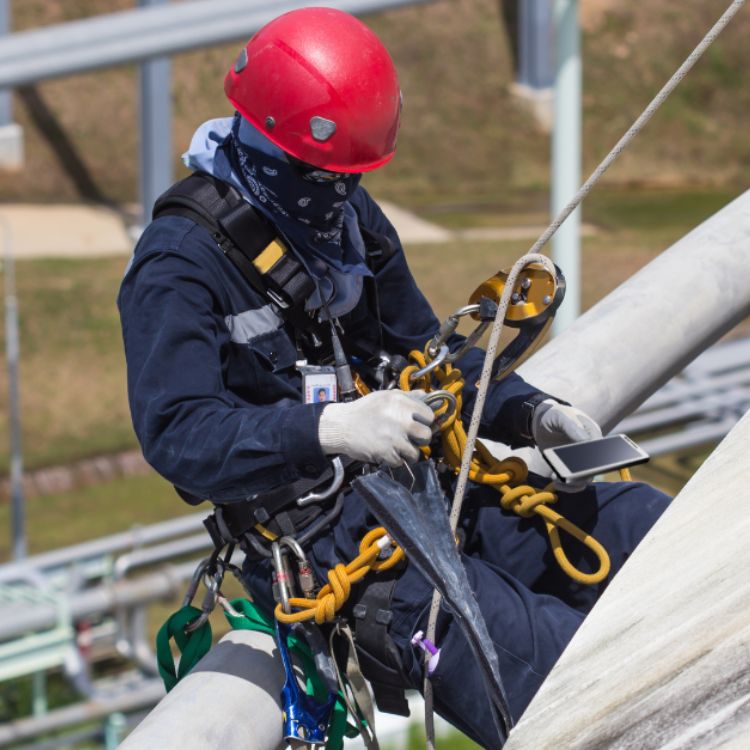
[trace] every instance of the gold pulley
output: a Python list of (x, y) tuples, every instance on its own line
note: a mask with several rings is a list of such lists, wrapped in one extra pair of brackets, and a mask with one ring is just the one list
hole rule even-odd
[[(509, 327), (518, 329), (516, 336), (497, 356), (493, 368), (493, 377), (500, 378), (523, 361), (533, 350), (532, 346), (547, 330), (565, 294), (565, 279), (560, 269), (555, 265), (556, 275), (552, 275), (539, 263), (531, 263), (525, 267), (514, 286), (504, 322)], [(432, 360), (430, 369), (440, 363), (457, 361), (470, 347), (475, 345), (485, 331), (494, 320), (501, 297), (505, 289), (509, 271), (501, 270), (485, 281), (471, 294), (468, 304), (449, 316), (433, 339), (429, 342), (427, 352)], [(446, 341), (456, 330), (461, 318), (466, 316), (479, 320), (479, 324), (467, 337), (460, 349), (450, 353)], [(415, 376), (426, 374), (420, 370)]]

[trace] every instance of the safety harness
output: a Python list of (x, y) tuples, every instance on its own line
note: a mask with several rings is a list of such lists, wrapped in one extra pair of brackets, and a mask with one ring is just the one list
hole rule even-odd
[[(217, 601), (226, 608), (219, 589), (234, 547), (239, 545), (252, 560), (270, 559), (273, 566), (276, 634), (280, 644), (289, 626), (301, 626), (310, 645), (322, 639), (315, 626), (332, 623), (331, 635), (340, 634), (353, 648), (328, 662), (323, 648), (318, 644), (315, 663), (319, 671), (338, 674), (339, 693), (371, 749), (378, 746), (368, 727), (367, 689), (356, 691), (361, 660), (380, 710), (409, 716), (404, 690), (408, 685), (388, 629), (392, 615), (390, 603), (404, 554), (383, 528), (372, 529), (361, 541), (358, 557), (346, 564), (340, 563), (328, 572), (328, 581), (319, 589), (302, 547), (340, 513), (344, 495), (339, 491), (368, 467), (338, 456), (327, 471), (314, 479), (304, 479), (232, 504), (218, 505), (204, 522), (214, 544), (215, 552), (202, 566), (197, 581), (205, 577), (208, 590), (199, 614), (184, 625), (185, 614), (174, 621), (187, 633), (201, 633)], [(208, 230), (218, 246), (259, 294), (277, 308), (311, 357), (320, 363), (336, 354), (337, 332), (305, 312), (305, 302), (316, 286), (303, 264), (291, 253), (273, 225), (241, 197), (236, 189), (206, 173), (196, 172), (173, 186), (155, 204), (153, 217), (175, 215), (189, 218)], [(441, 437), (444, 468), (455, 476), (467, 441), (460, 418), (463, 378), (453, 362), (475, 344), (495, 316), (507, 277), (502, 271), (477, 288), (469, 304), (449, 317), (422, 352), (414, 351), (391, 376), (391, 385), (406, 391), (418, 387), (428, 392), (427, 401), (436, 412), (436, 428)], [(526, 466), (516, 458), (498, 463), (480, 443), (470, 478), (497, 487), (503, 508), (524, 516), (539, 513), (545, 521), (556, 558), (566, 572), (583, 583), (597, 583), (606, 576), (610, 565), (605, 551), (592, 539), (547, 507), (557, 496), (520, 484), (526, 476)], [(519, 332), (496, 360), (495, 377), (502, 377), (528, 355), (548, 327), (565, 291), (562, 273), (552, 276), (543, 268), (530, 266), (514, 295), (514, 306), (506, 321)], [(598, 555), (601, 569), (592, 575), (577, 571), (567, 560), (560, 544), (558, 527), (571, 533)], [(370, 269), (375, 273), (396, 251), (389, 239), (360, 225)], [(286, 658), (285, 717), (307, 704), (310, 726), (318, 722), (316, 710), (299, 696), (289, 662)], [(464, 316), (471, 316), (479, 323), (458, 351), (451, 352), (446, 343)], [(347, 353), (371, 355), (367, 345), (345, 339)], [(353, 585), (373, 571), (380, 573), (351, 598)], [(357, 665), (347, 671), (347, 682), (341, 678), (337, 662)], [(177, 489), (185, 500), (196, 505), (201, 499)], [(190, 646), (183, 636), (170, 631), (182, 649)], [(341, 615), (353, 623), (356, 642)], [(293, 730), (309, 734), (311, 730), (300, 724)], [(336, 683), (331, 678), (329, 688), (334, 695)], [(358, 691), (358, 699), (346, 700)], [(360, 394), (368, 390), (360, 383)]]

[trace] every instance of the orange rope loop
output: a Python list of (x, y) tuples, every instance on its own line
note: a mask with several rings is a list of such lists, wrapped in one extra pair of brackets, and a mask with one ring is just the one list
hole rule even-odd
[(404, 559), (403, 550), (392, 542), (385, 529), (380, 526), (369, 531), (360, 542), (359, 555), (346, 565), (340, 563), (327, 572), (328, 582), (318, 593), (315, 599), (300, 597), (290, 597), (289, 605), (298, 611), (286, 613), (278, 603), (275, 609), (275, 616), (279, 621), (287, 624), (312, 620), (318, 625), (333, 621), (351, 593), (351, 586), (359, 581), (371, 571), (382, 571), (391, 568)]
[[(494, 487), (501, 495), (500, 504), (503, 509), (527, 518), (537, 513), (544, 522), (555, 559), (565, 573), (579, 583), (596, 584), (605, 579), (610, 570), (610, 559), (604, 547), (590, 535), (549, 507), (557, 501), (557, 495), (548, 489), (541, 491), (524, 484), (528, 471), (524, 461), (514, 457), (501, 461), (495, 458), (481, 442), (477, 440), (470, 467), (469, 480)], [(449, 406), (446, 402), (435, 412), (440, 431), (444, 458), (458, 474), (467, 438), (460, 416), (462, 412), (462, 392), (464, 381), (460, 370), (449, 363), (438, 366), (426, 375), (411, 382), (412, 374), (432, 361), (426, 347), (424, 353), (414, 349), (410, 354), (411, 364), (401, 372), (399, 384), (403, 391), (418, 389), (432, 391), (434, 381), (439, 389), (451, 392), (456, 398), (456, 406), (452, 413), (445, 416)], [(592, 573), (586, 573), (576, 568), (565, 555), (560, 536), (561, 529), (590, 549), (598, 559), (599, 569)], [(429, 456), (429, 449), (422, 448), (424, 455)]]

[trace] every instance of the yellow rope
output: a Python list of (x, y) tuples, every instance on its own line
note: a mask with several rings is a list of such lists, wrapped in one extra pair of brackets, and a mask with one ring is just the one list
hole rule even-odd
[[(469, 480), (494, 487), (501, 495), (500, 504), (505, 509), (525, 518), (537, 513), (544, 522), (554, 556), (563, 571), (575, 581), (585, 584), (596, 584), (605, 579), (610, 570), (610, 559), (605, 549), (597, 540), (548, 506), (558, 501), (557, 495), (548, 489), (541, 491), (522, 483), (527, 477), (527, 467), (523, 461), (513, 457), (501, 461), (495, 458), (481, 442), (477, 441), (469, 472)], [(460, 371), (449, 363), (436, 368), (426, 375), (412, 382), (411, 375), (432, 360), (428, 353), (414, 350), (409, 357), (415, 363), (402, 370), (399, 383), (402, 390), (422, 389), (431, 392), (433, 377), (441, 390), (449, 391), (456, 399), (456, 405), (450, 415), (448, 402), (436, 411), (436, 419), (440, 426), (443, 454), (446, 461), (458, 472), (467, 438), (462, 422), (458, 417), (462, 412), (462, 390), (464, 382)], [(590, 549), (599, 560), (599, 569), (593, 573), (585, 573), (577, 569), (566, 556), (560, 537), (560, 529), (566, 532)], [(423, 449), (424, 454), (429, 456), (429, 449)]]
[(275, 609), (275, 617), (284, 624), (313, 620), (317, 624), (334, 621), (337, 613), (348, 599), (352, 585), (362, 579), (368, 572), (386, 570), (394, 566), (404, 558), (403, 550), (388, 539), (385, 548), (389, 546), (393, 548), (391, 554), (385, 559), (378, 559), (384, 547), (377, 542), (388, 535), (384, 528), (378, 527), (371, 530), (365, 535), (360, 543), (358, 556), (346, 565), (340, 563), (328, 572), (328, 583), (320, 590), (315, 599), (291, 597), (288, 603), (299, 611), (285, 613), (279, 603)]

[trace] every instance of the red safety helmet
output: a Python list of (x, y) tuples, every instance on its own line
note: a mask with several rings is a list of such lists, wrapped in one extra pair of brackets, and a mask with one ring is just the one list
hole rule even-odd
[(354, 173), (372, 170), (390, 161), (395, 149), (401, 106), (401, 95), (396, 71), (388, 52), (375, 34), (354, 16), (331, 8), (305, 8), (285, 13), (267, 24), (250, 40), (225, 78), (225, 92), (236, 109), (277, 146), (297, 159), (328, 171)]

